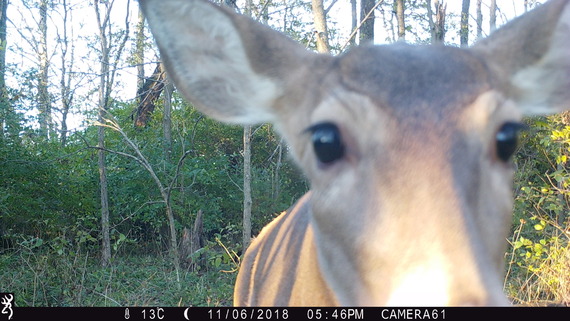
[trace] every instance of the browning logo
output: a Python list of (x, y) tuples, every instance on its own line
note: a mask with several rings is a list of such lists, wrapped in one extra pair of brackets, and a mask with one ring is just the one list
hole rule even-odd
[(7, 320), (11, 320), (13, 316), (13, 303), (14, 297), (13, 293), (0, 293), (0, 304), (2, 308), (0, 312), (1, 315), (7, 315)]

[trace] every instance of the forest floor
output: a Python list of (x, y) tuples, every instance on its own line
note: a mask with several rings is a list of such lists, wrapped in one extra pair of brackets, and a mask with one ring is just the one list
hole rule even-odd
[[(208, 270), (193, 272), (183, 269), (178, 274), (166, 257), (157, 255), (127, 255), (113, 257), (112, 266), (105, 268), (101, 267), (100, 262), (94, 255), (55, 254), (51, 251), (20, 251), (0, 252), (0, 292), (14, 292), (16, 306), (109, 307), (134, 306), (186, 307), (193, 306), (231, 306), (236, 272), (225, 272), (232, 269), (221, 264), (217, 269), (210, 266)], [(568, 306), (567, 295), (567, 288), (558, 290), (558, 295), (553, 295), (536, 281), (537, 277), (531, 277), (521, 274), (508, 277), (505, 291), (515, 305), (532, 306)]]
[(127, 256), (114, 259), (111, 267), (102, 268), (97, 260), (85, 255), (72, 257), (64, 255), (58, 256), (36, 253), (12, 253), (0, 254), (0, 292), (14, 292), (16, 306), (149, 306), (228, 306), (232, 304), (233, 287), (237, 273), (227, 273), (219, 271), (191, 272), (182, 269), (177, 277), (175, 269), (165, 259), (154, 256)]

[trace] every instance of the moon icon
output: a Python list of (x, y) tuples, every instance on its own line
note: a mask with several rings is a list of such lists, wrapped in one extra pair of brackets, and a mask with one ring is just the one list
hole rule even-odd
[(186, 308), (184, 311), (184, 316), (186, 320), (189, 320), (188, 313), (189, 308)]

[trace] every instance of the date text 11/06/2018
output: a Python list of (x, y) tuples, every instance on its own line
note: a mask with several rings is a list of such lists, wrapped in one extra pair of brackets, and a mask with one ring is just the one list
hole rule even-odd
[(207, 315), (210, 320), (298, 320), (364, 320), (364, 308), (220, 308), (217, 309), (209, 309)]
[(446, 320), (446, 313), (445, 309), (425, 308), (312, 308), (308, 307), (306, 308), (224, 308), (208, 309), (207, 316), (209, 320), (311, 320), (364, 320), (371, 317), (375, 320)]

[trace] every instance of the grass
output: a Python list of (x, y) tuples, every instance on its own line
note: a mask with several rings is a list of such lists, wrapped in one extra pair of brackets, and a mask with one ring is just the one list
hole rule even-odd
[(181, 271), (179, 282), (175, 271), (165, 258), (154, 256), (137, 256), (115, 257), (112, 267), (102, 268), (97, 260), (87, 255), (57, 255), (35, 251), (21, 251), (0, 254), (0, 292), (15, 292), (16, 306), (227, 306), (232, 304), (232, 294), (236, 273), (226, 273), (215, 270), (200, 272)]
[[(551, 234), (543, 234), (537, 238), (526, 238), (520, 233), (526, 223), (522, 219), (519, 226), (515, 231), (511, 242), (510, 253), (507, 257), (507, 274), (505, 280), (505, 292), (514, 304), (530, 306), (546, 306), (550, 305), (563, 306), (570, 306), (570, 244), (568, 234), (562, 228), (556, 227), (561, 233)], [(537, 224), (539, 232), (544, 228)], [(549, 225), (555, 225), (551, 221)], [(546, 225), (545, 221), (541, 222)]]
[[(0, 292), (14, 292), (16, 306), (202, 306), (228, 306), (232, 304), (233, 288), (237, 273), (232, 268), (236, 263), (225, 259), (224, 252), (210, 250), (205, 269), (198, 272), (183, 270), (177, 275), (169, 259), (158, 255), (127, 255), (114, 257), (111, 267), (102, 268), (96, 254), (67, 251), (56, 251), (45, 245), (34, 247), (21, 246), (16, 249), (0, 252)], [(565, 231), (558, 238), (546, 233), (534, 238), (528, 233), (521, 233), (524, 224), (523, 220), (510, 239), (511, 246), (507, 255), (507, 265), (504, 291), (514, 304), (531, 306), (554, 305), (570, 306), (570, 241)]]

